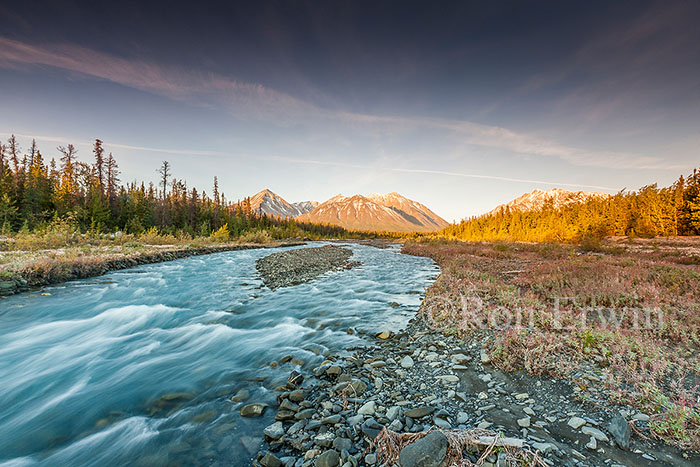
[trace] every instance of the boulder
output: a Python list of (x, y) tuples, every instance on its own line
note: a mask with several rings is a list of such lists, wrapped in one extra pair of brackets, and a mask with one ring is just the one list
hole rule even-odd
[(617, 415), (611, 419), (608, 425), (608, 430), (611, 434), (620, 448), (627, 450), (630, 444), (631, 431), (627, 420), (620, 415)]
[(240, 415), (244, 417), (257, 417), (262, 415), (267, 407), (267, 404), (261, 404), (257, 403), (255, 404), (250, 404), (243, 406), (240, 410)]
[(334, 467), (338, 466), (340, 461), (340, 457), (337, 451), (333, 450), (328, 450), (316, 457), (315, 463), (316, 467)]
[(448, 441), (444, 434), (437, 432), (432, 432), (419, 440), (405, 447), (400, 451), (399, 462), (401, 467), (439, 467), (443, 462), (447, 453)]

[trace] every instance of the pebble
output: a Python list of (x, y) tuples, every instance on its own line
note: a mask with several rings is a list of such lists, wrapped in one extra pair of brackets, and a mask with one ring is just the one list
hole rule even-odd
[(402, 368), (412, 368), (414, 365), (414, 360), (410, 357), (412, 356), (405, 356), (401, 361), (401, 363), (400, 364)]
[(525, 418), (518, 419), (517, 422), (520, 427), (525, 428), (530, 427), (531, 421), (530, 417), (523, 417)]

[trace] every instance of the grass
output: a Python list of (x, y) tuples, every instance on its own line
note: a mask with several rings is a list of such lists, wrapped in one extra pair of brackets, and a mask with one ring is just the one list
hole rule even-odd
[(428, 319), (444, 332), (458, 334), (466, 339), (481, 339), (495, 365), (506, 371), (526, 370), (531, 374), (570, 378), (577, 369), (593, 367), (610, 393), (611, 402), (629, 404), (651, 416), (649, 427), (652, 435), (683, 448), (700, 449), (700, 361), (697, 354), (700, 343), (700, 266), (700, 239), (624, 239), (599, 241), (588, 239), (581, 245), (458, 242), (439, 240), (406, 243), (403, 252), (434, 258), (443, 269), (440, 276), (427, 292), (422, 311)]

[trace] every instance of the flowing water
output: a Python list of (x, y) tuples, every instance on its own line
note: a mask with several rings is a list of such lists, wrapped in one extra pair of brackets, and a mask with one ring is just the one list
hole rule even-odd
[(61, 466), (100, 465), (249, 465), (260, 445), (262, 428), (273, 421), (273, 409), (256, 419), (239, 417), (240, 404), (229, 399), (241, 388), (251, 391), (249, 402), (275, 403), (275, 389), (301, 362), (269, 366), (288, 354), (303, 362), (304, 374), (323, 360), (322, 354), (365, 343), (357, 334), (348, 334), (346, 329), (372, 331), (401, 328), (418, 308), (422, 292), (438, 271), (430, 259), (399, 254), (398, 248), (381, 249), (360, 245), (349, 245), (361, 265), (353, 269), (329, 273), (310, 283), (272, 291), (262, 286), (255, 269), (255, 260), (276, 250), (247, 250), (212, 254), (114, 272), (98, 278), (73, 282), (37, 291), (0, 299), (0, 466), (31, 465)]

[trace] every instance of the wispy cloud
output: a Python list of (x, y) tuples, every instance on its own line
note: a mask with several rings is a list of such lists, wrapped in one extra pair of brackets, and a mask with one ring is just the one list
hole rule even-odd
[[(618, 188), (595, 185), (517, 178), (494, 175), (448, 171), (419, 168), (411, 168), (389, 167), (379, 165), (357, 164), (334, 161), (298, 158), (282, 156), (258, 155), (257, 160), (280, 162), (295, 165), (312, 165), (374, 171), (425, 174), (454, 177), (495, 180), (519, 183), (563, 187), (583, 188), (610, 191), (618, 191)], [(199, 150), (159, 148), (110, 142), (106, 142), (105, 147), (109, 150), (115, 148), (174, 155), (193, 155), (211, 157), (221, 157), (229, 159), (249, 157), (247, 155), (230, 153), (218, 151), (205, 151)], [(34, 136), (22, 134), (14, 134), (19, 138), (29, 139), (34, 138), (38, 140), (63, 144), (71, 143), (86, 147), (92, 145), (93, 141), (77, 140), (72, 140), (63, 137), (47, 136)], [(11, 133), (0, 133), (0, 135), (8, 137)]]
[[(323, 108), (260, 84), (243, 82), (215, 73), (169, 67), (138, 59), (122, 58), (74, 45), (38, 46), (0, 37), (0, 67), (11, 68), (38, 66), (54, 67), (94, 78), (107, 80), (121, 85), (196, 105), (222, 108), (240, 118), (254, 118), (282, 125), (303, 122), (316, 125), (330, 122), (340, 126), (349, 123), (362, 126), (367, 131), (381, 131), (410, 132), (433, 129), (448, 131), (451, 135), (450, 144), (457, 146), (475, 145), (500, 149), (522, 155), (557, 158), (579, 166), (590, 166), (620, 169), (677, 169), (658, 157), (620, 152), (588, 150), (570, 146), (535, 135), (469, 121), (432, 118), (370, 115)], [(198, 151), (186, 151), (186, 153), (196, 155)], [(147, 149), (135, 146), (129, 149)]]

